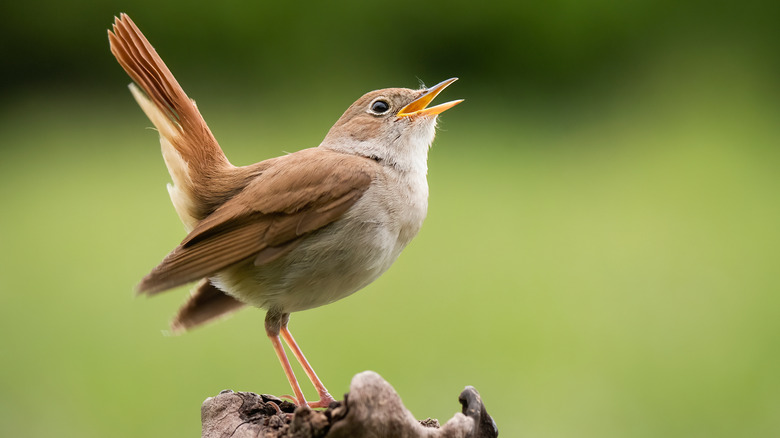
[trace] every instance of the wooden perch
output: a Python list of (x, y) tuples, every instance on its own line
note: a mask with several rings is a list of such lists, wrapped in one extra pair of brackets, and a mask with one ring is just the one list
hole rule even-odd
[(493, 438), (499, 436), (496, 424), (488, 414), (478, 392), (473, 387), (467, 386), (458, 397), (463, 411), (456, 414), (441, 427), (436, 419), (417, 421), (405, 407), (400, 398), (391, 385), (374, 372), (366, 371), (353, 377), (349, 392), (342, 401), (334, 402), (324, 411), (313, 410), (306, 406), (296, 407), (292, 404), (272, 396), (243, 392), (223, 391), (218, 395), (205, 400), (201, 408), (202, 438), (273, 438), (282, 437), (297, 438), (384, 437), (423, 438)]

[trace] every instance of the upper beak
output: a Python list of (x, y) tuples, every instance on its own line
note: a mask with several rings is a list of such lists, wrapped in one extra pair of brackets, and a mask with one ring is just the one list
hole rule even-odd
[(427, 108), (427, 106), (437, 95), (449, 85), (459, 78), (450, 78), (426, 90), (416, 99), (404, 107), (397, 113), (397, 117), (417, 116), (426, 115), (437, 115), (454, 106), (462, 102), (462, 99), (448, 102), (433, 107)]

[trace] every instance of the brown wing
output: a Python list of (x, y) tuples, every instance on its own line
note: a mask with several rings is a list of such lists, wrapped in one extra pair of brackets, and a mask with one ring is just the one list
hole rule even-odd
[(268, 167), (239, 193), (198, 224), (179, 246), (172, 251), (138, 286), (138, 292), (152, 294), (209, 276), (237, 262), (254, 257), (257, 264), (266, 263), (284, 254), (309, 233), (325, 226), (341, 217), (367, 190), (377, 174), (380, 165), (370, 159), (335, 152), (319, 148), (313, 148), (270, 160)]

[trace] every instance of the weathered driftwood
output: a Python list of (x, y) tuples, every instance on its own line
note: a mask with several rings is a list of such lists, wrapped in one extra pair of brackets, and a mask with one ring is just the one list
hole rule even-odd
[(463, 411), (456, 414), (441, 427), (436, 419), (417, 421), (407, 409), (391, 385), (374, 372), (366, 371), (355, 376), (343, 401), (334, 402), (328, 409), (320, 411), (304, 407), (296, 407), (291, 403), (272, 396), (243, 392), (223, 391), (217, 396), (206, 399), (201, 408), (203, 438), (274, 438), (278, 437), (303, 438), (319, 437), (328, 438), (350, 437), (455, 438), (490, 438), (498, 436), (497, 426), (487, 412), (478, 392), (473, 387), (467, 386), (458, 397)]

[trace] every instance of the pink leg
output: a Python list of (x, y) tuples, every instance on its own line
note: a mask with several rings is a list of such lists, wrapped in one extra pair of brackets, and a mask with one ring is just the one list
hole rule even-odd
[(300, 348), (295, 341), (286, 324), (286, 322), (280, 329), (280, 333), (283, 338), (294, 355), (295, 356), (319, 394), (320, 400), (316, 402), (309, 402), (308, 405), (312, 407), (326, 408), (335, 400), (328, 392), (303, 354)]
[(296, 404), (299, 405), (306, 403), (304, 396), (295, 376), (281, 342), (278, 334), (276, 335), (269, 333), (268, 336), (270, 340), (291, 386), (295, 394)]

